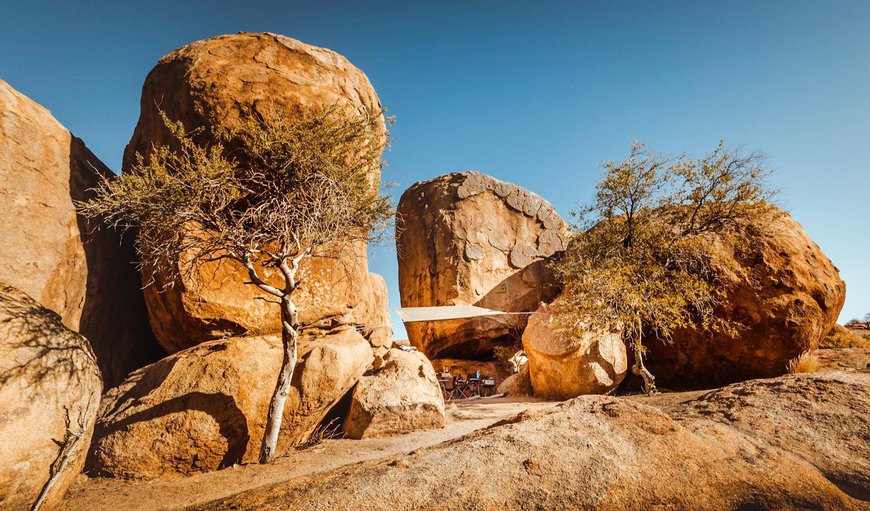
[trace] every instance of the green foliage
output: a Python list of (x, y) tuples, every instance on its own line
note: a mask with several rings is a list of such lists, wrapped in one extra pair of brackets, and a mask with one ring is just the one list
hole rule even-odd
[[(722, 143), (710, 154), (701, 158), (682, 156), (672, 159), (647, 151), (642, 144), (634, 143), (627, 160), (602, 164), (607, 173), (597, 185), (595, 200), (575, 214), (574, 233), (565, 254), (556, 267), (564, 287), (562, 302), (557, 309), (561, 322), (571, 329), (593, 324), (604, 328), (622, 328), (638, 363), (634, 371), (643, 374), (642, 358), (646, 351), (642, 341), (645, 334), (669, 341), (675, 329), (696, 327), (715, 331), (734, 327), (712, 312), (722, 293), (712, 278), (709, 249), (714, 235), (724, 234), (747, 223), (760, 224), (761, 219), (774, 213), (770, 201), (774, 193), (763, 182), (769, 173), (758, 153), (746, 156), (730, 151)], [(652, 376), (647, 373), (648, 386), (652, 387)]]
[[(182, 124), (163, 117), (174, 143), (154, 147), (147, 158), (137, 154), (133, 168), (118, 178), (103, 181), (93, 199), (79, 205), (84, 213), (118, 227), (138, 227), (137, 247), (146, 266), (165, 273), (193, 271), (200, 262), (225, 258), (274, 268), (289, 260), (317, 254), (321, 247), (381, 237), (393, 212), (389, 197), (379, 189), (380, 157), (387, 135), (381, 114), (332, 106), (302, 117), (278, 110), (266, 118), (255, 114), (243, 115), (236, 129), (219, 128), (203, 137), (201, 128), (189, 133)], [(196, 142), (207, 137), (215, 142), (209, 145)]]

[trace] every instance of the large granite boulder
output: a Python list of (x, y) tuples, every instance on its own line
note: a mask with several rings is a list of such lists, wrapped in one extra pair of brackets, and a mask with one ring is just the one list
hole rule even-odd
[(44, 510), (56, 509), (63, 495), (83, 468), (99, 405), (102, 383), (96, 360), (87, 339), (64, 326), (59, 315), (43, 307), (20, 290), (0, 283), (0, 509), (12, 511), (28, 511), (53, 475), (57, 476), (45, 499)]
[[(402, 194), (398, 207), (396, 231), (401, 302), (403, 307), (439, 306), (469, 304), (506, 311), (532, 311), (542, 301), (549, 301), (558, 291), (554, 275), (547, 265), (548, 259), (564, 250), (567, 232), (565, 223), (549, 203), (537, 195), (510, 183), (503, 182), (478, 172), (457, 172), (415, 184)], [(526, 323), (526, 315), (411, 323), (406, 325), (410, 341), (430, 358), (491, 358), (494, 346), (514, 344)]]
[[(255, 462), (258, 456), (270, 400), (282, 359), (281, 343), (279, 336), (254, 336), (212, 341), (178, 352), (156, 363), (134, 372), (119, 386), (107, 392), (104, 398), (88, 462), (89, 471), (102, 476), (138, 478), (185, 475), (219, 469), (240, 462)], [(286, 402), (278, 446), (278, 455), (307, 440), (336, 402), (349, 391), (373, 361), (370, 344), (354, 329), (345, 329), (334, 334), (299, 343), (300, 358), (293, 377), (291, 390)]]
[[(301, 115), (318, 108), (339, 104), (380, 113), (380, 101), (366, 76), (342, 56), (330, 50), (311, 46), (283, 36), (266, 33), (239, 33), (198, 41), (177, 50), (162, 58), (148, 76), (143, 87), (140, 118), (124, 155), (124, 172), (130, 171), (138, 152), (147, 158), (153, 144), (172, 144), (173, 140), (160, 116), (161, 109), (172, 121), (181, 121), (188, 129), (205, 128), (199, 136), (207, 142), (212, 129), (237, 127), (241, 114), (254, 112), (267, 118), (278, 110)], [(266, 294), (254, 286), (246, 285), (247, 274), (240, 265), (215, 262), (203, 264), (196, 276), (173, 282), (163, 275), (154, 275), (154, 283), (145, 289), (145, 296), (155, 333), (160, 343), (170, 354), (204, 341), (239, 335), (276, 333), (280, 331), (280, 316)], [(303, 283), (295, 297), (304, 329), (313, 329), (315, 337), (326, 330), (345, 325), (364, 326), (382, 320), (386, 303), (373, 291), (381, 282), (373, 282), (367, 268), (366, 244), (359, 243), (352, 246), (334, 247), (327, 258), (307, 259), (302, 263), (299, 276)], [(266, 281), (281, 282), (279, 272), (263, 270)], [(372, 175), (373, 187), (380, 181), (379, 172)], [(146, 267), (145, 283), (153, 282)]]
[(87, 199), (102, 178), (112, 176), (111, 171), (45, 109), (0, 80), (0, 211), (0, 279), (30, 295), (40, 303), (59, 314), (65, 326), (86, 336), (96, 353), (99, 366), (108, 386), (119, 382), (132, 370), (158, 359), (161, 351), (154, 341), (149, 326), (138, 273), (133, 265), (136, 260), (130, 236), (120, 237), (116, 232), (104, 228), (98, 231), (77, 213), (74, 201)]
[(401, 434), (419, 430), (443, 427), (445, 422), (444, 399), (434, 370), (428, 359), (420, 352), (391, 348), (371, 372), (360, 379), (353, 391), (349, 412), (343, 425), (345, 433), (352, 438), (366, 438)]
[(844, 303), (846, 289), (837, 269), (794, 219), (784, 213), (766, 221), (762, 229), (744, 224), (735, 235), (712, 236), (709, 243), (713, 273), (711, 277), (724, 294), (715, 314), (735, 323), (738, 327), (733, 333), (723, 331), (712, 333), (689, 328), (675, 330), (670, 343), (648, 338), (645, 343), (649, 351), (647, 365), (662, 385), (715, 386), (734, 381), (785, 374), (788, 361), (809, 350), (815, 349), (834, 324)]
[(558, 299), (551, 304), (544, 304), (530, 317), (522, 339), (528, 362), (529, 372), (534, 395), (543, 398), (564, 400), (584, 394), (597, 394), (606, 393), (616, 388), (625, 376), (627, 368), (627, 356), (621, 330), (609, 330), (591, 326), (583, 328), (567, 324), (562, 320), (558, 310), (562, 303)]

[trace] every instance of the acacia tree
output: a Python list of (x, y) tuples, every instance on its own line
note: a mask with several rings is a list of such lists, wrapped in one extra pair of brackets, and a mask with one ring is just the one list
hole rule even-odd
[(712, 234), (724, 235), (748, 222), (760, 227), (776, 213), (770, 202), (775, 192), (764, 183), (769, 172), (760, 153), (745, 154), (728, 150), (722, 142), (712, 153), (700, 158), (682, 156), (672, 159), (647, 151), (643, 144), (635, 142), (626, 161), (604, 163), (605, 175), (597, 185), (595, 199), (585, 207), (574, 213), (574, 233), (563, 258), (555, 265), (563, 284), (563, 300), (554, 311), (570, 329), (591, 325), (621, 329), (634, 357), (633, 373), (641, 377), (647, 394), (656, 393), (655, 378), (643, 363), (647, 352), (642, 340), (646, 334), (669, 343), (675, 329), (693, 326), (711, 331), (732, 330), (737, 326), (715, 315), (714, 308), (723, 295), (713, 279), (709, 249)]
[[(263, 464), (274, 459), (285, 404), (297, 359), (299, 320), (293, 297), (300, 284), (297, 274), (303, 259), (340, 251), (342, 246), (381, 237), (393, 213), (391, 201), (378, 185), (385, 134), (382, 113), (331, 106), (302, 117), (279, 111), (267, 116), (243, 114), (237, 129), (216, 129), (207, 138), (198, 129), (189, 133), (181, 123), (162, 117), (173, 138), (173, 144), (154, 146), (148, 158), (138, 155), (132, 170), (99, 185), (94, 198), (80, 205), (83, 213), (117, 228), (137, 227), (136, 245), (145, 272), (166, 276), (170, 285), (180, 277), (196, 281), (196, 273), (203, 263), (219, 261), (242, 266), (252, 284), (273, 297), (281, 312), (283, 359), (270, 405), (258, 460)], [(267, 268), (282, 275), (283, 285), (273, 285), (263, 272)], [(210, 145), (196, 141), (204, 137), (215, 141)]]

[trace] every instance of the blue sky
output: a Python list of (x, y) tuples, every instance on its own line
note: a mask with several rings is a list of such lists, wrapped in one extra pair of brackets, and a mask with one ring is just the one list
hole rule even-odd
[[(707, 153), (721, 140), (767, 152), (784, 204), (839, 268), (849, 290), (841, 321), (870, 312), (869, 230), (870, 168), (866, 154), (870, 135), (870, 2), (745, 1), (437, 2), (415, 7), (412, 2), (219, 2), (215, 1), (81, 2), (1, 2), (0, 7), (0, 77), (50, 110), (109, 166), (117, 170), (138, 116), (141, 84), (160, 56), (195, 40), (238, 31), (273, 31), (342, 53), (367, 73), (385, 106), (397, 117), (385, 180), (396, 183), (396, 197), (412, 183), (455, 170), (479, 170), (542, 194), (564, 215), (590, 197), (603, 160), (623, 158), (634, 137), (663, 152)], [(387, 277), (391, 307), (399, 306), (395, 249), (386, 246), (371, 249), (371, 269)], [(394, 313), (398, 338), (405, 335)]]

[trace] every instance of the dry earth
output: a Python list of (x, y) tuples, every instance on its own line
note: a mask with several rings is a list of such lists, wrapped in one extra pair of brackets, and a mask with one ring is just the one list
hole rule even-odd
[(61, 511), (162, 511), (179, 510), (303, 476), (369, 460), (408, 453), (421, 448), (438, 444), (486, 427), (526, 410), (545, 408), (556, 404), (527, 397), (519, 398), (508, 397), (466, 401), (447, 406), (448, 422), (445, 428), (418, 432), (396, 437), (357, 440), (345, 439), (327, 439), (315, 446), (297, 451), (268, 465), (245, 465), (187, 477), (142, 481), (80, 477), (66, 495)]

